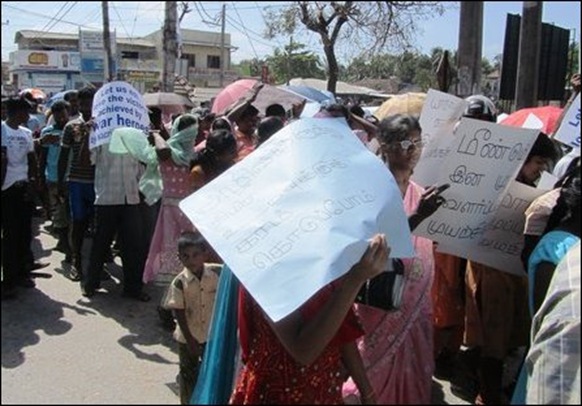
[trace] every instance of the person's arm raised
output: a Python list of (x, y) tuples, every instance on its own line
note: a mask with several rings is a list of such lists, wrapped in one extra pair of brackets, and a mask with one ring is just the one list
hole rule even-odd
[(308, 321), (304, 321), (298, 309), (277, 323), (268, 320), (275, 333), (284, 347), (297, 362), (304, 365), (309, 365), (321, 354), (337, 332), (353, 303), (359, 290), (365, 281), (377, 275), (383, 271), (387, 262), (390, 250), (386, 243), (384, 235), (377, 234), (371, 240), (366, 251), (358, 263), (353, 266), (343, 278), (343, 283), (334, 291), (329, 299), (316, 315)]

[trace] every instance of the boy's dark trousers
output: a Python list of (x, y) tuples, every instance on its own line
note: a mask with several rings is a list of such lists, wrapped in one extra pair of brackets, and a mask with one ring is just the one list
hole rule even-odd
[[(201, 358), (194, 358), (187, 344), (178, 343), (179, 362), (180, 366), (179, 376), (180, 384), (180, 396), (181, 404), (190, 404), (191, 395), (197, 382), (201, 364)], [(204, 354), (205, 344), (201, 344), (201, 354)]]

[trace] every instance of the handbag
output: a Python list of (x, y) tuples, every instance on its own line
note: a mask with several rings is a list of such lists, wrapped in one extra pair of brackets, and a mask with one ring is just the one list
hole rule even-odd
[(404, 271), (404, 263), (399, 259), (392, 259), (392, 270), (385, 271), (373, 278), (368, 280), (362, 287), (358, 293), (355, 301), (358, 303), (382, 309), (388, 311), (396, 310), (400, 308), (405, 284)]

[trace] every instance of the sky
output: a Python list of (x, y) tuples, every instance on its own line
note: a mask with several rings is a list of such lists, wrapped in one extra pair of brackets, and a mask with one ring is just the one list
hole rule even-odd
[[(189, 2), (193, 11), (187, 14), (180, 27), (207, 31), (220, 32), (219, 17), (222, 3), (226, 5), (226, 32), (231, 34), (231, 44), (237, 48), (232, 54), (233, 64), (245, 59), (260, 58), (272, 54), (276, 47), (281, 48), (290, 40), (284, 37), (269, 40), (263, 39), (265, 7), (281, 8), (290, 2)], [(80, 28), (97, 30), (102, 28), (101, 1), (77, 2), (44, 2), (2, 1), (2, 61), (8, 61), (10, 52), (16, 50), (14, 42), (15, 33), (20, 30), (39, 30), (45, 32), (76, 33)], [(109, 1), (110, 29), (116, 31), (118, 37), (139, 37), (160, 29), (163, 24), (164, 2), (115, 2)], [(419, 21), (414, 43), (417, 51), (428, 54), (432, 48), (437, 47), (453, 50), (457, 49), (459, 34), (459, 2), (448, 2), (452, 6), (442, 15)], [(522, 14), (522, 2), (484, 2), (483, 43), (482, 55), (490, 60), (503, 52), (503, 46), (507, 14)], [(571, 39), (580, 42), (580, 1), (560, 2), (544, 2), (542, 21), (571, 30)], [(314, 33), (306, 32), (293, 37), (294, 41), (302, 43), (325, 60), (318, 36)], [(359, 51), (342, 46), (338, 54), (341, 63), (347, 63)]]

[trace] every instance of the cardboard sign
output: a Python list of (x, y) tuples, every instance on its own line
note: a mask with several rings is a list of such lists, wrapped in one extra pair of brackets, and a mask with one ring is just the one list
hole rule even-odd
[(495, 213), (487, 218), (483, 230), (482, 236), (474, 241), (466, 255), (464, 253), (468, 246), (461, 249), (439, 244), (438, 251), (462, 257), (466, 257), (471, 260), (494, 268), (503, 271), (522, 276), (526, 273), (520, 257), (524, 246), (524, 239), (525, 211), (533, 201), (548, 191), (532, 187), (513, 181), (510, 187), (501, 200)]
[(147, 108), (140, 93), (128, 83), (117, 81), (108, 83), (98, 90), (93, 100), (92, 113), (94, 120), (93, 130), (90, 136), (90, 142), (89, 146), (91, 149), (110, 142), (111, 135), (114, 129), (122, 127), (136, 128), (143, 131), (145, 135), (149, 129), (150, 122)]
[(285, 127), (243, 160), (180, 203), (180, 208), (201, 232), (267, 314), (276, 322), (295, 310), (325, 285), (346, 273), (362, 256), (371, 237), (376, 233), (385, 233), (393, 257), (412, 257), (413, 253), (410, 231), (400, 192), (394, 179), (382, 161), (369, 152), (354, 135), (343, 119), (308, 118), (295, 121)]
[(568, 109), (559, 128), (554, 137), (557, 140), (569, 146), (579, 150), (581, 141), (581, 124), (580, 126), (581, 119), (580, 92)]
[(487, 122), (464, 118), (460, 122), (451, 145), (451, 152), (439, 172), (438, 184), (450, 183), (451, 187), (441, 195), (447, 200), (441, 208), (417, 227), (414, 234), (436, 241), (454, 255), (470, 259), (474, 258), (484, 249), (480, 245), (488, 226), (493, 219), (510, 185), (516, 177), (538, 135), (539, 131), (509, 127)]
[(453, 140), (454, 129), (462, 115), (468, 102), (455, 96), (432, 89), (430, 89), (427, 94), (420, 117), (420, 123), (422, 130), (422, 138), (425, 143), (420, 160), (415, 168), (412, 178), (416, 183), (425, 186), (429, 186), (435, 184), (438, 180), (439, 173), (450, 152), (450, 147)]

